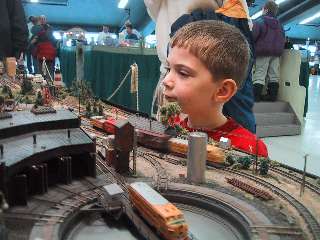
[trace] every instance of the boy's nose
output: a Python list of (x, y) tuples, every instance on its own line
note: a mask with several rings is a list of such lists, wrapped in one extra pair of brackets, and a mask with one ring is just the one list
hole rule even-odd
[(165, 77), (163, 81), (163, 84), (166, 89), (170, 89), (173, 88), (174, 84), (174, 82), (172, 78), (170, 76), (170, 71)]

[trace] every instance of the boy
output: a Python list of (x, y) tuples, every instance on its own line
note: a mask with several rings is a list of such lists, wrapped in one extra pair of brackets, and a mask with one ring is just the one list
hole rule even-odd
[[(197, 5), (190, 9), (188, 14), (185, 14), (179, 17), (171, 26), (171, 36), (174, 36), (175, 32), (183, 26), (188, 23), (203, 20), (220, 20), (236, 27), (237, 27), (246, 38), (249, 44), (252, 54), (253, 52), (253, 43), (252, 34), (250, 28), (250, 20), (247, 13), (247, 3), (243, 0), (229, 0), (224, 2), (223, 6), (215, 11), (211, 8), (204, 5)], [(251, 73), (253, 62), (253, 55), (251, 57), (246, 79), (235, 95), (224, 105), (223, 112), (226, 116), (230, 116), (238, 123), (253, 133), (256, 133), (255, 118), (252, 110), (254, 103), (253, 91)]]
[[(254, 23), (253, 34), (256, 56), (256, 66), (253, 78), (255, 101), (259, 102), (260, 100), (271, 101), (276, 101), (278, 93), (280, 74), (280, 57), (284, 49), (285, 43), (285, 34), (280, 22), (275, 18), (278, 10), (278, 5), (274, 1), (268, 0), (263, 8), (263, 17)], [(267, 95), (262, 97), (262, 90), (267, 81)]]
[(246, 77), (250, 58), (250, 53), (249, 46), (246, 40), (239, 30), (232, 26), (223, 22), (222, 21), (198, 21), (190, 23), (179, 29), (172, 38), (170, 44), (171, 49), (167, 61), (168, 66), (167, 68), (168, 72), (163, 83), (165, 88), (164, 95), (168, 101), (177, 101), (181, 108), (183, 113), (188, 114), (188, 119), (181, 123), (191, 129), (200, 129), (208, 133), (208, 136), (219, 142), (221, 136), (229, 138), (233, 147), (252, 154), (258, 153), (259, 156), (267, 157), (268, 155), (265, 144), (261, 141), (257, 141), (256, 136), (241, 126), (232, 119), (224, 116), (222, 112), (224, 104), (230, 100), (241, 86)]
[(214, 9), (220, 8), (218, 7), (222, 5), (222, 0), (144, 0), (149, 15), (156, 25), (155, 27), (155, 31), (157, 42), (157, 51), (159, 59), (161, 63), (160, 70), (160, 77), (156, 88), (154, 94), (152, 103), (151, 114), (153, 114), (154, 110), (158, 110), (157, 114), (158, 114), (157, 118), (159, 118), (159, 110), (164, 104), (164, 100), (162, 92), (163, 90), (162, 81), (164, 77), (166, 72), (165, 68), (167, 55), (168, 51), (168, 44), (170, 40), (170, 29), (172, 24), (182, 15), (188, 12), (189, 9), (193, 7), (197, 4), (196, 6), (203, 5), (209, 8)]

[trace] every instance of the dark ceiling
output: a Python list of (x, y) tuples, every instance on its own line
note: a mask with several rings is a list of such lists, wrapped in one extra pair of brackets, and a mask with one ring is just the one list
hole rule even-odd
[[(25, 8), (27, 16), (34, 15), (46, 15), (50, 23), (57, 26), (81, 26), (87, 28), (93, 27), (96, 31), (98, 26), (105, 24), (112, 26), (116, 30), (124, 24), (125, 20), (129, 17), (134, 26), (141, 31), (147, 29), (147, 33), (151, 33), (155, 24), (150, 24), (151, 21), (145, 8), (143, 0), (129, 0), (127, 7), (130, 11), (130, 17), (128, 10), (120, 9), (117, 6), (119, 0), (68, 0), (66, 5), (57, 5), (33, 3), (25, 3)], [(305, 25), (299, 25), (302, 20), (320, 11), (320, 0), (286, 0), (281, 3), (278, 17), (283, 24), (287, 34), (289, 37), (303, 41), (309, 37), (312, 40), (320, 40), (320, 17)], [(256, 0), (254, 6), (250, 8), (250, 15), (260, 11), (266, 0)]]

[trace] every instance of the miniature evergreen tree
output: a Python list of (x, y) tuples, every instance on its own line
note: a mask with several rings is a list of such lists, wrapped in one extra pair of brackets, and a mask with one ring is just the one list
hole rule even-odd
[(91, 115), (91, 103), (88, 101), (86, 105), (86, 117), (88, 117), (88, 119)]
[(10, 89), (8, 85), (4, 85), (2, 89), (2, 93), (4, 94), (8, 94), (8, 92)]
[(269, 163), (268, 159), (264, 158), (260, 160), (260, 165), (259, 167), (260, 175), (267, 175), (268, 173), (269, 167)]
[(12, 90), (11, 89), (8, 85), (4, 85), (2, 91), (2, 93), (8, 96), (8, 98), (13, 98)]
[(226, 163), (231, 166), (232, 165), (235, 163), (234, 157), (232, 155), (228, 155), (226, 158)]
[(93, 113), (94, 114), (96, 115), (98, 113), (97, 109), (97, 105), (95, 101), (94, 100), (93, 107), (93, 111), (92, 109)]
[(32, 91), (33, 89), (33, 87), (31, 81), (27, 79), (24, 79), (21, 86), (21, 94), (25, 95), (26, 94)]
[(81, 102), (86, 101), (92, 97), (92, 91), (90, 86), (88, 82), (83, 80), (72, 81), (71, 91), (71, 95), (78, 97), (80, 97), (81, 101)]
[(32, 103), (32, 102), (27, 95), (25, 98), (25, 103), (28, 104)]
[(36, 100), (35, 105), (40, 106), (44, 105), (43, 104), (43, 100), (42, 96), (41, 91), (38, 91)]
[(5, 100), (4, 96), (0, 95), (0, 112), (2, 112), (4, 105)]
[(240, 157), (238, 160), (238, 164), (239, 162), (242, 166), (242, 169), (247, 169), (245, 170), (249, 169), (250, 166), (252, 162), (252, 159), (248, 156), (244, 156), (246, 157)]
[(98, 107), (99, 115), (102, 116), (104, 115), (103, 110), (103, 108), (101, 104), (100, 103)]

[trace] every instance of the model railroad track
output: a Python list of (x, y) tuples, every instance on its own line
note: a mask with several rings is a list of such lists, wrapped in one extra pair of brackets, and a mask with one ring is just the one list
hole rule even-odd
[(7, 219), (11, 219), (27, 221), (44, 222), (45, 224), (50, 223), (62, 223), (65, 216), (56, 214), (35, 213), (24, 212), (16, 212), (12, 213), (4, 213), (4, 218)]
[[(60, 102), (62, 105), (66, 105), (65, 106), (74, 110), (74, 112), (78, 112), (79, 108), (79, 106), (71, 103), (69, 103), (66, 101), (63, 100)], [(80, 112), (86, 111), (85, 110), (85, 108), (81, 106), (80, 107)]]
[(98, 157), (97, 158), (97, 163), (96, 165), (99, 171), (112, 181), (111, 182), (119, 184), (122, 189), (124, 190), (124, 192), (123, 197), (124, 195), (123, 203), (125, 207), (125, 211), (128, 218), (133, 222), (137, 229), (145, 239), (150, 240), (160, 240), (160, 239), (153, 231), (131, 208), (131, 202), (129, 196), (126, 182), (124, 178), (120, 175), (116, 173), (109, 167)]
[(147, 154), (148, 155), (155, 157), (155, 158), (163, 160), (167, 162), (175, 165), (179, 165), (186, 166), (187, 162), (186, 158), (181, 157), (166, 153), (162, 153), (154, 151), (155, 150), (151, 151), (149, 149), (139, 146), (138, 150)]
[(5, 218), (8, 219), (25, 220), (37, 222), (39, 224), (41, 223), (45, 225), (56, 224), (63, 223), (65, 218), (67, 218), (70, 212), (78, 211), (82, 206), (87, 204), (96, 200), (98, 195), (102, 194), (101, 193), (100, 189), (97, 189), (97, 186), (85, 179), (86, 182), (90, 183), (92, 187), (91, 187), (84, 192), (76, 192), (71, 190), (66, 186), (61, 185), (57, 185), (56, 188), (62, 190), (70, 195), (66, 198), (61, 201), (57, 201), (47, 198), (44, 196), (32, 196), (30, 200), (34, 200), (34, 201), (46, 203), (52, 207), (48, 209), (55, 209), (55, 211), (59, 212), (59, 210), (68, 209), (68, 211), (62, 214), (43, 213), (21, 212), (23, 211), (11, 212), (5, 213)]
[(167, 191), (169, 178), (165, 169), (161, 164), (159, 160), (161, 159), (161, 158), (149, 153), (148, 151), (144, 151), (138, 150), (138, 155), (148, 162), (155, 168), (156, 172), (156, 176), (155, 183), (158, 190), (162, 189)]
[(91, 133), (96, 135), (96, 137), (101, 138), (108, 136), (108, 135), (104, 133), (101, 131), (95, 129), (91, 127), (81, 125), (83, 126), (79, 127), (84, 131), (88, 133)]
[(311, 234), (312, 234), (313, 240), (320, 240), (320, 226), (316, 219), (315, 218), (305, 206), (293, 197), (288, 193), (284, 191), (270, 183), (261, 179), (260, 179), (253, 175), (238, 171), (229, 169), (226, 169), (226, 171), (248, 179), (257, 183), (260, 185), (265, 187), (269, 189), (275, 194), (288, 202), (296, 209), (299, 214), (304, 220)]
[[(297, 183), (302, 183), (302, 179), (295, 175), (293, 175), (286, 171), (279, 168), (273, 167), (268, 170), (278, 174), (290, 179)], [(305, 186), (312, 191), (320, 196), (320, 188), (314, 184), (308, 181), (305, 181)]]
[(106, 111), (107, 115), (123, 117), (127, 118), (133, 114), (131, 114), (129, 113), (119, 109), (117, 109), (113, 107), (107, 105), (103, 103), (101, 103), (101, 104), (103, 108), (105, 113)]
[(126, 192), (128, 191), (126, 181), (124, 177), (117, 173), (112, 169), (97, 155), (96, 162), (97, 160), (96, 165), (99, 171), (107, 177), (111, 182), (116, 183)]

